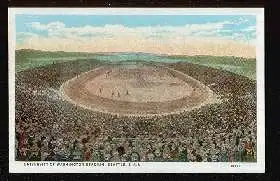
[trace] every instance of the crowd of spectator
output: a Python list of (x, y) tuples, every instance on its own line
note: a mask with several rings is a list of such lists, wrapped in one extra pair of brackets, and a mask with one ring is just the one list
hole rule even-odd
[(207, 85), (212, 85), (212, 90), (225, 99), (222, 103), (209, 105), (187, 112), (162, 116), (143, 117), (121, 116), (95, 112), (81, 108), (60, 98), (58, 88), (61, 83), (73, 76), (94, 66), (90, 64), (80, 69), (74, 62), (70, 64), (63, 64), (63, 69), (56, 65), (19, 72), (16, 77), (16, 152), (16, 159), (22, 161), (92, 161), (99, 162), (108, 161), (112, 162), (129, 161), (147, 161), (210, 162), (247, 162), (256, 161), (257, 140), (256, 121), (256, 111), (255, 82), (240, 76), (218, 70), (191, 64), (172, 64), (171, 67), (186, 73)]

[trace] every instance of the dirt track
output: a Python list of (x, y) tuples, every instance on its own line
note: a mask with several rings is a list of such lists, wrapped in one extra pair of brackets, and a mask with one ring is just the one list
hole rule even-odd
[[(144, 81), (148, 84), (151, 84), (151, 79), (160, 85), (152, 89), (153, 94), (149, 93), (152, 91), (147, 89), (147, 85), (143, 85), (140, 80), (133, 78), (132, 74), (127, 74), (128, 68), (127, 70), (122, 68), (125, 73), (119, 71), (114, 75), (114, 79), (110, 80), (110, 84), (106, 84), (107, 91), (102, 90), (104, 95), (98, 95), (99, 86), (98, 88), (96, 82), (103, 83), (107, 80), (99, 77), (106, 77), (106, 72), (113, 72), (111, 67), (101, 67), (82, 74), (69, 80), (62, 85), (60, 89), (63, 97), (72, 103), (91, 110), (102, 112), (107, 112), (115, 114), (124, 115), (145, 116), (159, 114), (165, 114), (190, 110), (201, 106), (205, 104), (211, 103), (216, 101), (215, 96), (210, 89), (198, 81), (178, 71), (163, 67), (145, 67), (148, 71), (141, 69), (133, 69), (132, 73), (144, 71), (145, 77)], [(124, 96), (118, 98), (110, 97), (108, 90), (112, 90), (119, 86), (118, 89), (122, 88), (124, 85), (129, 86), (128, 82), (119, 80), (124, 78), (122, 76), (130, 77), (136, 84), (141, 84), (141, 90), (135, 95), (133, 99), (130, 99)], [(162, 83), (167, 80), (169, 87)], [(163, 94), (164, 89), (167, 90), (167, 94)], [(163, 78), (163, 82), (159, 83), (161, 78)], [(178, 94), (171, 93), (175, 90)], [(115, 83), (118, 81), (122, 83)]]

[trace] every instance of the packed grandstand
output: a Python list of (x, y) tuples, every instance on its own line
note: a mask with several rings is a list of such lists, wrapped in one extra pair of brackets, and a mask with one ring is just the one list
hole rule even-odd
[(64, 99), (61, 95), (61, 85), (76, 76), (100, 66), (99, 62), (92, 60), (82, 60), (65, 63), (61, 63), (30, 69), (16, 73), (16, 160), (25, 161), (92, 161), (96, 162), (145, 161), (209, 162), (256, 162), (257, 136), (256, 127), (256, 82), (245, 77), (225, 71), (189, 63), (162, 63), (162, 65), (181, 72), (208, 86), (222, 101), (204, 105), (195, 109), (163, 115), (156, 115), (152, 116), (143, 114), (143, 116), (117, 115), (99, 111), (93, 111), (74, 104)]

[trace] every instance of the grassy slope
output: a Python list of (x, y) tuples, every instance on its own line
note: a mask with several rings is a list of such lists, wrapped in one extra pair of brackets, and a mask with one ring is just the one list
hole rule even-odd
[(225, 70), (241, 75), (248, 77), (251, 79), (256, 80), (256, 59), (251, 58), (249, 59), (237, 57), (229, 57), (231, 56), (226, 57), (204, 56), (169, 56), (169, 58), (179, 60), (183, 62), (187, 62), (206, 66), (219, 69)]
[[(162, 58), (156, 56), (156, 58), (165, 62), (188, 62), (211, 67), (225, 70), (241, 75), (248, 77), (254, 80), (256, 79), (256, 59), (248, 59), (236, 57), (226, 57), (204, 56), (162, 56)], [(30, 50), (27, 49), (23, 50), (16, 50), (16, 71), (21, 71), (30, 68), (42, 66), (54, 63), (71, 61), (79, 59), (94, 59), (99, 56), (95, 56), (100, 54), (95, 53), (71, 52), (47, 52), (35, 50)], [(117, 59), (118, 54), (109, 55), (109, 60)], [(144, 58), (152, 60), (156, 55), (151, 55)], [(132, 54), (130, 58), (130, 55), (124, 58), (128, 60), (131, 58), (134, 59)]]
[(79, 59), (87, 59), (94, 55), (95, 54), (90, 53), (68, 52), (64, 52), (60, 51), (56, 52), (50, 52), (35, 50), (25, 49), (21, 49), (23, 50), (16, 50), (15, 54), (16, 68), (16, 72), (21, 71), (26, 69), (31, 68), (42, 66), (54, 63), (71, 61)]

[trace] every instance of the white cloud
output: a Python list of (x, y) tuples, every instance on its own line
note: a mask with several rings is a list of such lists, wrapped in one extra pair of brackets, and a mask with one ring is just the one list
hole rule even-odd
[(48, 24), (42, 24), (39, 22), (34, 22), (26, 24), (33, 28), (40, 30), (47, 30), (47, 31), (60, 29), (65, 27), (65, 24), (61, 22), (57, 22), (59, 21), (55, 22), (52, 22)]
[(234, 21), (234, 24), (238, 25), (245, 24), (249, 22), (249, 19), (248, 19), (244, 17), (240, 17), (239, 19)]
[(20, 42), (27, 40), (25, 39), (29, 39), (35, 37), (39, 37), (39, 35), (34, 33), (28, 32), (20, 32), (16, 34), (16, 40), (18, 41), (22, 41)]
[(249, 32), (255, 32), (256, 30), (256, 26), (249, 26), (246, 28), (242, 29), (242, 31)]
[(33, 36), (31, 35), (25, 39), (23, 43), (17, 44), (17, 48), (27, 48), (54, 51), (71, 51), (75, 52), (79, 51), (92, 52), (125, 52), (123, 51), (171, 54), (196, 55), (238, 56), (249, 57), (255, 57), (255, 47), (248, 42), (242, 40), (242, 33), (227, 37), (219, 36), (221, 32), (232, 33), (232, 30), (224, 29), (224, 25), (228, 24), (232, 24), (232, 22), (225, 21), (223, 22), (201, 24), (188, 24), (184, 26), (157, 26), (135, 27), (128, 27), (121, 25), (114, 25), (94, 26), (88, 25), (81, 27), (67, 27), (63, 22), (52, 22), (48, 24), (42, 24), (38, 22), (35, 22), (28, 24), (33, 29), (47, 31), (49, 37), (37, 36)]
[(16, 34), (18, 35), (16, 36), (21, 37), (27, 37), (36, 36), (40, 36), (38, 34), (29, 32), (20, 32)]
[(39, 30), (44, 30), (48, 32), (49, 36), (55, 36), (74, 37), (87, 35), (88, 36), (103, 36), (101, 35), (108, 36), (143, 36), (148, 37), (158, 35), (156, 36), (165, 35), (170, 36), (174, 35), (178, 36), (199, 35), (208, 35), (210, 30), (213, 36), (215, 31), (218, 33), (223, 27), (225, 24), (229, 24), (232, 22), (224, 21), (226, 22), (221, 22), (201, 24), (188, 24), (184, 26), (157, 26), (149, 27), (151, 26), (143, 27), (136, 27), (132, 28), (121, 25), (116, 25), (94, 26), (88, 25), (81, 27), (66, 27), (64, 23), (60, 22), (52, 22), (48, 24), (42, 24), (38, 22), (33, 22), (27, 25), (33, 28)]
[(225, 56), (255, 57), (255, 47), (248, 44), (242, 44), (235, 41), (215, 38), (204, 39), (192, 37), (188, 37), (184, 39), (177, 37), (168, 40), (164, 39), (145, 39), (137, 37), (131, 38), (133, 37), (124, 38), (126, 37), (114, 38), (86, 39), (79, 39), (56, 37), (33, 37), (28, 39), (22, 44), (17, 44), (17, 49), (27, 48), (30, 49), (36, 49), (48, 51), (58, 51), (81, 52), (140, 52), (177, 55), (202, 55)]

